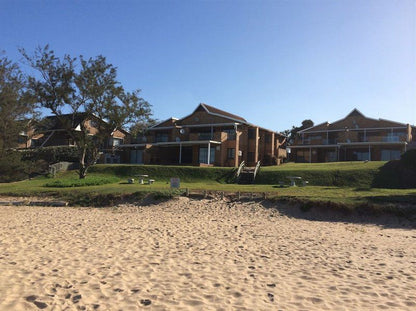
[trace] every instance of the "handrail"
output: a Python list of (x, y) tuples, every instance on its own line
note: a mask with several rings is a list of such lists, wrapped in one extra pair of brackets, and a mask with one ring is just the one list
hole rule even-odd
[(259, 169), (260, 169), (260, 161), (258, 161), (255, 168), (253, 178), (253, 183), (254, 181), (254, 180), (257, 174)]
[(242, 170), (243, 169), (245, 165), (245, 161), (242, 161), (240, 164), (236, 174), (236, 178), (238, 179)]

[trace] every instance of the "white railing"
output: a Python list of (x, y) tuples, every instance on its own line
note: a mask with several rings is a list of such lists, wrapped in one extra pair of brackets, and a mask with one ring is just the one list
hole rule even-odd
[(245, 165), (245, 163), (243, 160), (240, 164), (236, 174), (236, 178), (238, 179), (241, 173), (241, 172), (243, 169)]
[(260, 163), (261, 165), (260, 161), (258, 161), (255, 168), (253, 178), (253, 182), (254, 180), (255, 179), (258, 172), (260, 168)]

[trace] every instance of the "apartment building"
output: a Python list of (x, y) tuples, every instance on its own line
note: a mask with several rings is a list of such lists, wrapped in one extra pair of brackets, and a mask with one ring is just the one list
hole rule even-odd
[[(81, 124), (83, 124), (90, 136), (98, 135), (100, 126), (104, 126), (108, 125), (105, 121), (93, 115), (89, 115), (85, 113), (80, 113), (76, 114), (67, 114), (63, 115), (59, 118), (55, 116), (50, 116), (46, 117), (39, 122), (30, 122), (26, 131), (22, 131), (19, 135), (18, 142), (18, 149), (31, 148), (36, 148), (58, 146), (62, 146), (75, 147), (75, 143), (72, 137), (68, 134), (68, 130), (76, 132), (81, 130)], [(122, 129), (114, 129), (105, 141), (101, 148), (102, 153), (99, 161), (102, 163), (119, 163), (127, 161), (123, 157), (122, 153), (116, 151), (118, 145), (130, 142), (130, 134)]]
[(359, 110), (355, 109), (344, 118), (332, 123), (327, 122), (299, 131), (294, 144), (290, 147), (291, 151), (291, 158), (296, 162), (310, 162), (357, 161), (386, 161), (399, 159), (401, 154), (410, 148), (414, 148), (416, 143), (416, 127), (410, 125), (383, 119), (374, 119), (366, 117)]
[(244, 118), (205, 104), (201, 102), (191, 114), (181, 119), (171, 118), (149, 128), (145, 136), (137, 143), (120, 145), (119, 148), (129, 153), (130, 163), (151, 164), (188, 165), (207, 166), (220, 166), (237, 167), (243, 160), (249, 166), (253, 166), (259, 161), (264, 165), (280, 164), (286, 156), (285, 138), (282, 134), (248, 123)]

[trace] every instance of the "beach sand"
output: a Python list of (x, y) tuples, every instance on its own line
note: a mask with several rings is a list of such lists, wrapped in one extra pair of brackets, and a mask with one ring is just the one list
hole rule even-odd
[(93, 208), (0, 206), (0, 310), (234, 310), (416, 310), (416, 231), (408, 221), (391, 216), (376, 219), (366, 218), (366, 223), (359, 223), (356, 216), (348, 222), (347, 216), (327, 215), (321, 218), (322, 212), (301, 212), (295, 207), (273, 208), (272, 203), (252, 202), (230, 202), (218, 200), (198, 200), (179, 198), (167, 202), (138, 206), (126, 204), (115, 208)]

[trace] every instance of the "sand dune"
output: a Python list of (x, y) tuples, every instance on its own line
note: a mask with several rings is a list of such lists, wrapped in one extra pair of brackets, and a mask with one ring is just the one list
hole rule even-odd
[(416, 306), (416, 230), (403, 226), (390, 227), (365, 224), (309, 220), (288, 216), (276, 210), (254, 202), (239, 203), (216, 200), (194, 200), (180, 198), (168, 202), (145, 206), (124, 205), (117, 208), (96, 209), (88, 208), (10, 206), (0, 207), (0, 310), (191, 310), (414, 310)]

